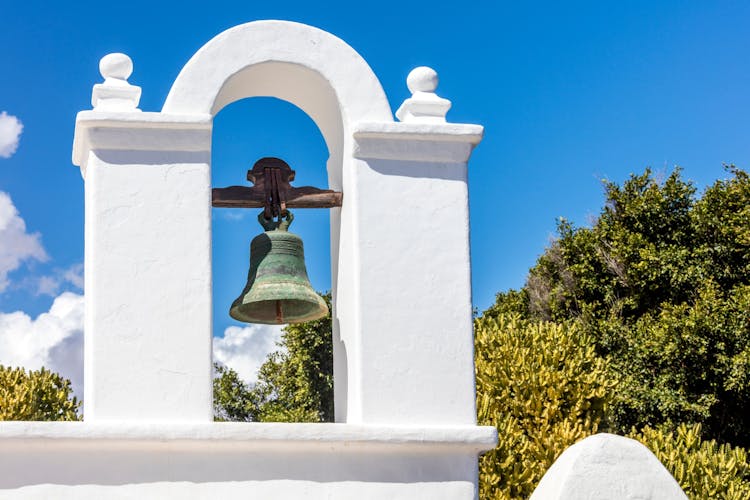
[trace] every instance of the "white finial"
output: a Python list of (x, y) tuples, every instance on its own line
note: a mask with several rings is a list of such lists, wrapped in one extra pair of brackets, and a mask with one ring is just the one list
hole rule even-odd
[(439, 79), (436, 71), (426, 66), (421, 66), (412, 70), (407, 77), (407, 86), (413, 96), (405, 100), (396, 112), (396, 117), (403, 122), (446, 123), (445, 117), (451, 106), (451, 102), (436, 95), (435, 91), (438, 85)]
[(104, 79), (104, 83), (94, 85), (92, 93), (92, 105), (96, 111), (139, 111), (138, 106), (142, 88), (130, 84), (127, 80), (133, 72), (133, 64), (130, 57), (122, 53), (112, 53), (105, 56), (100, 60), (99, 69), (101, 74)]
[(434, 93), (438, 85), (439, 81), (437, 73), (434, 69), (425, 66), (421, 66), (412, 70), (407, 77), (407, 87), (413, 94), (417, 92), (427, 92)]
[(112, 79), (126, 82), (132, 73), (133, 69), (133, 64), (131, 58), (125, 54), (121, 53), (112, 53), (105, 56), (100, 60), (99, 67), (100, 73), (106, 79), (104, 81)]

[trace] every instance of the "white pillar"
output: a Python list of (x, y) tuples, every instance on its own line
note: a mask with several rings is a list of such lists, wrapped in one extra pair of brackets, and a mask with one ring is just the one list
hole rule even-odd
[[(412, 93), (393, 118), (382, 88), (366, 62), (342, 40), (313, 27), (282, 21), (259, 21), (238, 26), (221, 33), (197, 52), (178, 76), (161, 113), (143, 113), (137, 108), (141, 90), (127, 82), (133, 64), (122, 53), (104, 57), (100, 68), (106, 81), (93, 87), (92, 110), (77, 115), (73, 160), (85, 177), (86, 298), (84, 422), (0, 422), (0, 496), (11, 498), (98, 498), (122, 495), (147, 498), (219, 496), (223, 498), (354, 498), (472, 500), (477, 496), (477, 454), (496, 445), (496, 428), (475, 425), (467, 170), (471, 150), (482, 138), (482, 126), (445, 123), (450, 102), (435, 95), (437, 75), (426, 67), (411, 73), (407, 82)], [(337, 424), (212, 422), (210, 162), (212, 116), (226, 104), (257, 95), (270, 95), (297, 104), (315, 120), (329, 145), (329, 187), (344, 192), (343, 206), (331, 212)]]
[(347, 193), (348, 200), (355, 204), (355, 226), (356, 270), (359, 283), (357, 301), (356, 359), (349, 362), (358, 372), (349, 375), (360, 383), (349, 389), (348, 421), (361, 421), (365, 423), (435, 424), (472, 424), (476, 423), (470, 266), (467, 162), (472, 149), (482, 139), (482, 126), (444, 123), (450, 102), (435, 95), (437, 76), (433, 70), (422, 67), (413, 71), (407, 81), (413, 93), (397, 113), (404, 123), (358, 123), (354, 130), (354, 155), (358, 160), (353, 169), (353, 193)]
[(85, 179), (85, 362), (84, 417), (86, 421), (135, 420), (212, 421), (211, 353), (211, 329), (210, 148), (211, 117), (171, 117), (156, 113), (142, 113), (136, 108), (141, 89), (129, 85), (126, 80), (133, 68), (129, 58), (121, 53), (105, 57), (100, 67), (106, 83), (95, 86), (92, 101), (95, 110), (78, 113), (74, 146), (74, 163), (80, 165)]

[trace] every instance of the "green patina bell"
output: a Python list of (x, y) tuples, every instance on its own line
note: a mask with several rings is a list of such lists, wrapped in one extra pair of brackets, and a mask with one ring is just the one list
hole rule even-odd
[(313, 289), (308, 278), (304, 261), (303, 244), (300, 237), (287, 231), (293, 219), (291, 212), (287, 211), (285, 217), (278, 222), (264, 217), (264, 212), (257, 218), (266, 231), (252, 239), (250, 250), (250, 267), (247, 283), (242, 293), (232, 304), (230, 310), (231, 317), (242, 322), (272, 324), (299, 323), (322, 318), (328, 314), (328, 308), (325, 302)]

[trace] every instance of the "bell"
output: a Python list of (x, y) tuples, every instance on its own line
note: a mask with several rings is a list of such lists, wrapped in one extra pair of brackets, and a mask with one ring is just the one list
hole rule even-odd
[(246, 286), (241, 294), (231, 305), (230, 316), (239, 321), (251, 323), (276, 324), (299, 323), (322, 318), (328, 314), (328, 308), (325, 302), (313, 289), (308, 278), (304, 261), (303, 244), (300, 237), (287, 231), (293, 219), (292, 213), (286, 210), (284, 218), (277, 221), (266, 219), (262, 211), (257, 218), (266, 231), (252, 239), (250, 250), (250, 267)]

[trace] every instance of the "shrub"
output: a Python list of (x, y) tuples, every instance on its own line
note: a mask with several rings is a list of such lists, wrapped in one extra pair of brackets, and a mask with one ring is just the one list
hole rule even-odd
[(21, 420), (25, 421), (42, 420), (80, 420), (77, 413), (80, 403), (73, 395), (70, 381), (55, 373), (43, 368), (37, 371), (27, 371), (22, 368), (11, 368), (0, 365), (0, 420)]
[(715, 440), (705, 441), (701, 439), (701, 425), (680, 424), (673, 433), (663, 429), (647, 427), (640, 432), (635, 432), (630, 436), (646, 445), (667, 468), (690, 498), (697, 500), (719, 498), (729, 500), (745, 500), (750, 498), (750, 463), (745, 449), (727, 444), (717, 444)]
[(480, 459), (480, 497), (488, 499), (505, 499), (528, 498), (545, 472), (566, 448), (582, 438), (597, 432), (604, 420), (609, 392), (617, 382), (609, 377), (603, 360), (595, 354), (593, 342), (573, 325), (526, 321), (515, 315), (500, 314), (496, 317), (482, 317), (475, 322), (475, 338), (478, 419), (480, 424), (497, 426), (499, 436), (499, 445)]

